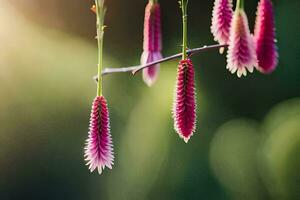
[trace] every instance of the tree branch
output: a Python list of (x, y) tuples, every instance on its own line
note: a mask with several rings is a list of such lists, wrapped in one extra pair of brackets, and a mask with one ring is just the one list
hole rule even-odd
[[(102, 76), (108, 75), (114, 73), (123, 73), (130, 72), (134, 75), (138, 72), (146, 68), (154, 65), (172, 60), (176, 58), (180, 58), (182, 55), (182, 53), (178, 53), (180, 54), (177, 54), (167, 57), (164, 58), (141, 66), (142, 65), (133, 66), (121, 68), (107, 68), (103, 69), (102, 74)], [(215, 45), (205, 46), (198, 48), (191, 49), (187, 50), (187, 53), (189, 57), (195, 54), (208, 51), (209, 50), (224, 48), (228, 46), (229, 45), (223, 45), (217, 44)], [(97, 76), (92, 77), (97, 81)]]

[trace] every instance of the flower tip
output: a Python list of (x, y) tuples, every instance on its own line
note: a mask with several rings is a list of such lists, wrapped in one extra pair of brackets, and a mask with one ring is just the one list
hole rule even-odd
[(157, 80), (159, 72), (159, 67), (160, 69), (159, 65), (154, 65), (156, 66), (152, 66), (147, 68), (143, 70), (143, 80), (148, 87), (152, 87)]
[(237, 72), (237, 76), (240, 78), (243, 76), (247, 76), (247, 71), (245, 67), (243, 68), (239, 68)]
[[(143, 79), (146, 84), (148, 87), (152, 87), (156, 81), (158, 77), (160, 68), (160, 65), (158, 64), (151, 66), (144, 69), (143, 70)], [(144, 51), (141, 57), (141, 65), (145, 65), (149, 63), (162, 59), (162, 56), (160, 52), (152, 52)]]
[(152, 87), (156, 81), (149, 78), (145, 76), (143, 76), (143, 80), (148, 87)]
[(190, 138), (191, 137), (184, 137), (183, 139), (186, 144), (189, 142)]
[[(101, 175), (102, 173), (102, 168), (100, 167), (96, 168), (98, 169), (98, 174)], [(91, 170), (91, 172), (92, 172), (92, 171)]]
[(257, 69), (260, 73), (267, 75), (271, 74), (276, 68), (277, 67), (275, 67), (271, 69), (267, 70), (263, 68), (258, 66)]
[(158, 75), (158, 72), (154, 72), (156, 73), (153, 75), (148, 71), (153, 70), (158, 71), (159, 69), (160, 68), (156, 66), (153, 67), (148, 67), (151, 68), (158, 68), (158, 69), (144, 69), (143, 72), (143, 80), (148, 87), (151, 87), (156, 83)]

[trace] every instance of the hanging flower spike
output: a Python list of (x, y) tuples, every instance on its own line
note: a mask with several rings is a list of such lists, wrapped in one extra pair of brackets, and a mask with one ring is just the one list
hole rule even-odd
[(95, 0), (95, 6), (93, 6), (96, 13), (97, 19), (97, 25), (96, 23), (97, 30), (98, 52), (98, 70), (97, 97), (94, 99), (91, 112), (89, 128), (89, 135), (86, 143), (84, 155), (86, 163), (89, 167), (90, 171), (93, 172), (97, 168), (100, 175), (105, 167), (111, 169), (113, 164), (114, 159), (112, 139), (110, 133), (109, 113), (106, 100), (102, 94), (102, 78), (103, 56), (104, 24), (104, 21), (106, 9), (104, 5), (104, 0)]
[(173, 107), (174, 128), (181, 138), (187, 143), (193, 134), (195, 130), (196, 126), (196, 108), (195, 91), (194, 68), (192, 62), (189, 58), (187, 52), (188, 37), (187, 30), (188, 32), (187, 25), (187, 16), (188, 18), (187, 12), (188, 0), (182, 0), (178, 3), (180, 3), (180, 7), (182, 11), (182, 30), (183, 28), (182, 58), (178, 66), (176, 87), (175, 90), (175, 97)]
[(233, 9), (232, 0), (215, 0), (212, 17), (212, 21), (211, 30), (212, 33), (215, 41), (219, 42), (219, 44), (229, 44), (229, 38), (231, 22), (232, 21)]
[(238, 0), (236, 9), (232, 20), (230, 34), (229, 44), (227, 58), (227, 68), (232, 74), (236, 72), (238, 77), (245, 76), (247, 75), (247, 69), (251, 73), (253, 72), (254, 68), (257, 64), (257, 60), (254, 45), (253, 39), (250, 33), (247, 16), (243, 8), (243, 0)]
[[(145, 9), (144, 28), (144, 35), (143, 52), (141, 58), (141, 65), (144, 65), (151, 62), (158, 60), (162, 58), (161, 51), (162, 47), (161, 24), (160, 7), (159, 3), (156, 2), (152, 0), (149, 0), (149, 2), (146, 7)], [(144, 81), (149, 87), (153, 85), (157, 79), (159, 72), (160, 65), (158, 64), (144, 69), (143, 72), (143, 79)]]
[(187, 143), (194, 132), (196, 127), (196, 107), (195, 92), (194, 69), (191, 59), (186, 60), (181, 60), (178, 67), (178, 71), (176, 87), (175, 96), (175, 100), (173, 108), (174, 127), (176, 131), (179, 135)]
[(85, 149), (85, 159), (90, 170), (92, 172), (97, 168), (100, 175), (105, 167), (112, 169), (114, 159), (112, 139), (110, 133), (109, 114), (107, 106), (106, 100), (103, 96), (95, 97), (92, 107), (91, 116), (90, 118), (89, 137), (88, 137)]
[(276, 45), (275, 34), (274, 15), (273, 10), (273, 6), (271, 0), (260, 0), (259, 5), (258, 3), (256, 22), (254, 34), (254, 38), (258, 63), (257, 69), (263, 73), (271, 73), (276, 67), (278, 63), (278, 54)]

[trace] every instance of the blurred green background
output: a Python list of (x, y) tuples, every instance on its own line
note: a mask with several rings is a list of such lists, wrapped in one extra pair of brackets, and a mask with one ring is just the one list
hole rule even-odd
[[(83, 147), (87, 137), (90, 106), (96, 92), (96, 86), (91, 77), (96, 74), (97, 52), (95, 37), (95, 16), (89, 9), (93, 2), (88, 0), (0, 0), (0, 200), (67, 200), (100, 200), (189, 199), (208, 199), (216, 200), (239, 199), (263, 200), (272, 199), (279, 200), (300, 199), (300, 52), (299, 47), (300, 27), (299, 22), (300, 4), (299, 0), (282, 1), (274, 0), (280, 60), (278, 69), (270, 75), (263, 75), (257, 72), (242, 79), (232, 75), (226, 70), (225, 56), (213, 51), (193, 56), (196, 69), (198, 114), (197, 131), (188, 144), (184, 143), (174, 131), (171, 110), (176, 73), (176, 61), (163, 64), (158, 82), (152, 89), (143, 84), (140, 75), (133, 77), (129, 74), (115, 74), (104, 78), (104, 89), (109, 105), (116, 159), (113, 170), (105, 170), (101, 176), (89, 172), (83, 159)], [(146, 0), (107, 1), (108, 8), (105, 47), (105, 66), (117, 67), (138, 64), (142, 46), (142, 34), (143, 16)], [(190, 48), (214, 43), (210, 31), (210, 20), (213, 0), (205, 1), (190, 0), (189, 24)], [(177, 0), (161, 0), (163, 23), (164, 46), (163, 55), (170, 55), (180, 51), (181, 23)], [(252, 30), (254, 23), (257, 1), (246, 0), (246, 10)]]

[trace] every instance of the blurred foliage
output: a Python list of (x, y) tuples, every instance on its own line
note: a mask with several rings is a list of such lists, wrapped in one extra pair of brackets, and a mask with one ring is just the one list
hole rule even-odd
[[(300, 25), (296, 23), (300, 9), (300, 2), (296, 0), (284, 1), (274, 0), (276, 15), (280, 62), (278, 68), (273, 74), (265, 76), (256, 72), (243, 80), (231, 75), (225, 68), (225, 57), (213, 51), (192, 57), (196, 70), (198, 111), (197, 131), (187, 146), (175, 133), (171, 115), (172, 99), (176, 75), (176, 61), (163, 64), (159, 80), (153, 88), (147, 88), (143, 83), (140, 76), (133, 77), (129, 74), (118, 74), (105, 77), (104, 92), (109, 104), (113, 137), (116, 155), (115, 165), (112, 171), (106, 170), (101, 176), (89, 172), (83, 160), (83, 146), (87, 135), (90, 105), (97, 89), (91, 78), (96, 72), (97, 46), (94, 40), (95, 30), (95, 15), (88, 10), (93, 1), (53, 0), (0, 0), (0, 151), (0, 200), (25, 199), (73, 199), (134, 199), (213, 199), (217, 200), (226, 199), (299, 199), (299, 141), (300, 99), (300, 68), (299, 43)], [(108, 1), (107, 30), (105, 44), (105, 66), (124, 66), (138, 63), (141, 51), (143, 14), (146, 1), (134, 0), (130, 1)], [(213, 0), (202, 1), (190, 0), (189, 26), (190, 48), (213, 43), (209, 28)], [(177, 1), (161, 1), (162, 7), (164, 42), (164, 56), (179, 52), (181, 39), (180, 16)], [(255, 12), (257, 1), (245, 1), (251, 27), (253, 28)]]
[(247, 120), (233, 120), (223, 125), (217, 132), (212, 142), (210, 154), (212, 167), (216, 176), (223, 185), (230, 193), (234, 199), (299, 199), (300, 195), (300, 184), (298, 173), (300, 166), (300, 114), (300, 98), (285, 101), (274, 108), (273, 108), (266, 118), (264, 123), (260, 126), (255, 122)]
[(217, 132), (211, 144), (211, 165), (216, 175), (220, 181), (233, 195), (233, 199), (266, 199), (264, 186), (261, 181), (257, 167), (257, 148), (260, 141), (260, 137), (258, 129), (258, 125), (254, 122), (240, 119), (238, 120), (231, 121), (223, 125)]
[(299, 199), (300, 195), (300, 179), (298, 175), (300, 167), (300, 102), (300, 98), (287, 101), (275, 107), (267, 116), (264, 129), (266, 134), (264, 144), (262, 148), (261, 161), (262, 159), (262, 173), (265, 177), (266, 184), (268, 185), (270, 192), (275, 199)]

